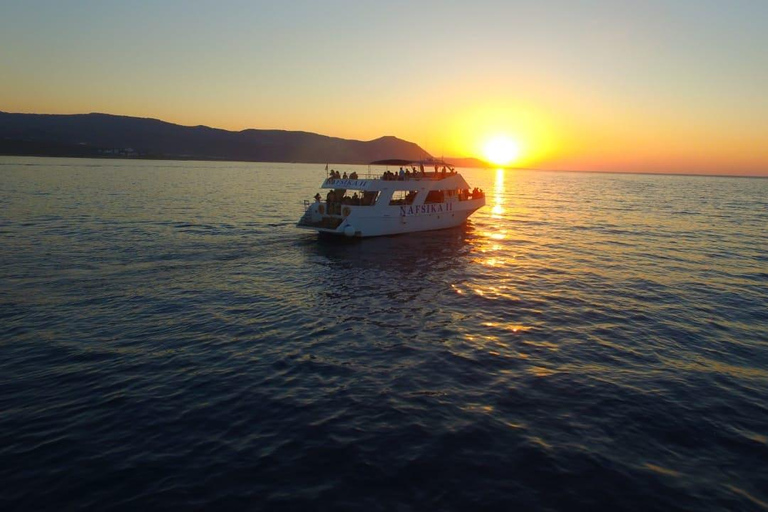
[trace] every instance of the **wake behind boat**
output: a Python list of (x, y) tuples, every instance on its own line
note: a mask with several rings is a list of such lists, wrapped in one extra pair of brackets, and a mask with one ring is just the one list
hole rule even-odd
[[(462, 224), (475, 211), (485, 205), (484, 192), (476, 188), (470, 191), (470, 186), (456, 170), (444, 162), (414, 162), (402, 160), (386, 160), (374, 162), (370, 165), (400, 166), (399, 171), (359, 176), (353, 172), (350, 176), (333, 171), (321, 186), (328, 191), (324, 202), (318, 192), (313, 203), (305, 200), (305, 213), (298, 222), (297, 227), (334, 235), (343, 235), (349, 237), (369, 237), (450, 228)], [(425, 173), (424, 164), (435, 169)]]

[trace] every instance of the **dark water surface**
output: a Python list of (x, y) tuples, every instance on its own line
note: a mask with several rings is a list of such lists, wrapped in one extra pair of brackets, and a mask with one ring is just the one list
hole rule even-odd
[(270, 509), (319, 510), (767, 510), (768, 501), (768, 180), (756, 179), (468, 170), (464, 177), (487, 191), (488, 205), (460, 229), (334, 244), (295, 228), (303, 199), (311, 198), (324, 175), (322, 166), (269, 164), (1, 158), (0, 171), (0, 510)]

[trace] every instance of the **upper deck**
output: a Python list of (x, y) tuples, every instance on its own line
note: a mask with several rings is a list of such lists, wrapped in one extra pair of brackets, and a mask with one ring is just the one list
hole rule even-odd
[(384, 179), (381, 175), (366, 174), (355, 179), (339, 179), (329, 178), (325, 179), (322, 185), (322, 189), (350, 189), (367, 191), (390, 190), (409, 190), (420, 189), (424, 190), (443, 189), (462, 189), (469, 188), (468, 184), (459, 173), (427, 173), (423, 175), (417, 174), (408, 176)]

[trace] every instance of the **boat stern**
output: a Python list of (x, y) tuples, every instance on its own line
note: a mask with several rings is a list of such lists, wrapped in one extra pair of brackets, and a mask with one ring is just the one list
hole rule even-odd
[(305, 212), (296, 225), (298, 228), (314, 230), (321, 233), (337, 235), (349, 237), (361, 236), (361, 233), (351, 224), (350, 219), (351, 207), (347, 206), (342, 206), (337, 204), (331, 205), (330, 212), (327, 204), (323, 202), (315, 202), (306, 207)]

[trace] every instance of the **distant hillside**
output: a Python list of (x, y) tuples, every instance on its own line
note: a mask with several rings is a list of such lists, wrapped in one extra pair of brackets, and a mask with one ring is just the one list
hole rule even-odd
[(182, 126), (157, 120), (95, 113), (71, 115), (22, 114), (0, 112), (0, 155), (163, 158), (172, 159), (235, 160), (245, 161), (366, 164), (372, 161), (391, 158), (415, 160), (430, 158), (429, 154), (416, 144), (390, 136), (383, 137), (370, 141), (349, 140), (305, 132), (250, 129), (236, 132), (201, 126)]
[(467, 157), (463, 158), (455, 157), (447, 157), (443, 159), (449, 163), (456, 167), (471, 168), (482, 168), (493, 167), (493, 165), (480, 159)]

